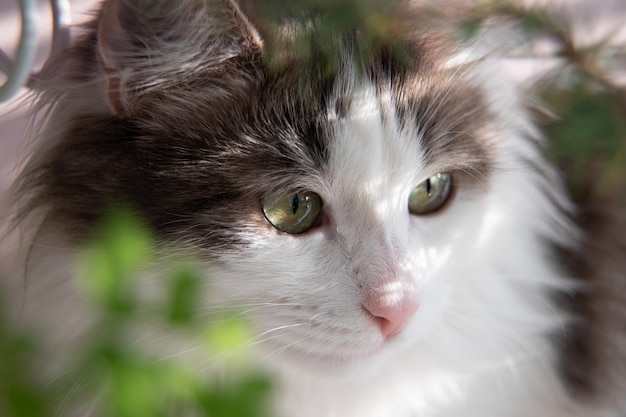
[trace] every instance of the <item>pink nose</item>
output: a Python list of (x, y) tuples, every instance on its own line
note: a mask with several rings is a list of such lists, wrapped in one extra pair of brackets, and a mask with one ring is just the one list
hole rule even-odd
[(418, 309), (419, 304), (415, 296), (405, 295), (391, 297), (389, 293), (371, 297), (367, 297), (363, 304), (365, 308), (376, 320), (383, 337), (388, 338), (398, 334), (406, 325), (410, 319)]

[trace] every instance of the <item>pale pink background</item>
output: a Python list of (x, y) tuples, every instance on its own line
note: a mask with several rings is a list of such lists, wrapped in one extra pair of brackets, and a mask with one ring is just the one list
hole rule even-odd
[[(14, 177), (14, 167), (27, 125), (26, 115), (27, 107), (21, 104), (24, 93), (10, 102), (0, 103), (0, 205), (2, 202), (4, 193)], [(19, 11), (19, 0), (0, 0), (0, 48), (13, 57), (18, 42), (21, 25)], [(40, 24), (37, 66), (41, 65), (46, 59), (50, 45), (52, 25), (51, 11), (48, 0), (38, 0), (39, 6), (39, 18)], [(88, 11), (97, 4), (98, 0), (71, 0), (72, 10), (72, 23), (79, 23), (88, 18)], [(0, 82), (4, 83), (6, 76), (0, 71)]]

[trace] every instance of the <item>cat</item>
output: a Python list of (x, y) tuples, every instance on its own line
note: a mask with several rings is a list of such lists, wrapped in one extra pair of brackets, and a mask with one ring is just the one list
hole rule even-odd
[[(583, 261), (598, 242), (576, 220), (578, 214), (555, 167), (544, 157), (544, 142), (524, 106), (524, 100), (500, 69), (497, 57), (482, 53), (478, 45), (457, 45), (435, 22), (406, 30), (398, 42), (378, 43), (363, 52), (359, 34), (336, 35), (330, 59), (316, 38), (314, 18), (303, 23), (288, 18), (273, 26), (259, 18), (254, 5), (230, 0), (107, 0), (68, 50), (53, 59), (44, 72), (38, 106), (47, 116), (14, 189), (18, 226), (30, 233), (22, 259), (29, 267), (16, 295), (23, 319), (37, 318), (53, 330), (59, 352), (90, 324), (79, 294), (73, 289), (67, 269), (74, 247), (91, 237), (98, 220), (111, 202), (124, 201), (136, 207), (161, 241), (192, 248), (210, 271), (211, 291), (202, 295), (205, 306), (255, 306), (248, 318), (261, 338), (258, 360), (277, 376), (275, 400), (276, 415), (293, 417), (624, 416), (624, 283), (609, 265), (604, 291), (589, 291), (583, 275), (598, 272)], [(295, 45), (303, 32), (313, 58), (299, 59)]]

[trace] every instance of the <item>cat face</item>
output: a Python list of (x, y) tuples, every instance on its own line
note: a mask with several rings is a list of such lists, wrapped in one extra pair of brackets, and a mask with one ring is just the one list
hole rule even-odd
[[(364, 366), (425, 334), (436, 324), (449, 301), (451, 282), (459, 272), (462, 257), (478, 239), (477, 229), (468, 227), (473, 218), (480, 223), (489, 193), (488, 122), (483, 125), (467, 118), (486, 116), (468, 108), (463, 118), (451, 120), (446, 132), (439, 131), (442, 141), (449, 140), (449, 152), (444, 147), (427, 149), (429, 136), (435, 133), (425, 128), (429, 117), (437, 118), (439, 124), (460, 103), (448, 102), (436, 115), (427, 113), (435, 105), (425, 106), (421, 95), (407, 105), (409, 115), (399, 116), (397, 91), (409, 91), (411, 85), (393, 85), (387, 80), (389, 89), (378, 89), (372, 80), (348, 80), (337, 77), (334, 90), (347, 91), (349, 106), (343, 116), (335, 113), (336, 106), (328, 105), (318, 115), (324, 146), (323, 159), (300, 162), (305, 171), (276, 174), (280, 181), (294, 181), (273, 193), (290, 198), (304, 190), (315, 193), (321, 200), (316, 222), (300, 233), (288, 233), (273, 225), (270, 216), (241, 232), (250, 244), (222, 257), (216, 266), (215, 278), (219, 293), (258, 303), (253, 315), (269, 355), (316, 367), (342, 369), (348, 366)], [(413, 214), (410, 207), (411, 194), (424, 183), (435, 182), (438, 174), (449, 176), (450, 186), (442, 191), (440, 206), (433, 206), (432, 212)], [(443, 100), (458, 93), (440, 85), (436, 99)], [(474, 140), (473, 134), (487, 135), (484, 144)], [(456, 154), (473, 150), (473, 156), (459, 158)], [(297, 207), (290, 206), (294, 216), (299, 215)], [(418, 112), (419, 103), (424, 106), (424, 113)], [(467, 130), (455, 131), (464, 123)], [(247, 277), (242, 287), (239, 277)], [(468, 130), (484, 128), (483, 132)]]
[[(289, 61), (276, 69), (265, 66), (262, 39), (234, 4), (186, 1), (181, 8), (162, 3), (149, 8), (123, 0), (106, 3), (91, 37), (73, 50), (72, 69), (86, 71), (92, 79), (88, 84), (67, 74), (65, 105), (57, 107), (55, 119), (63, 121), (57, 143), (45, 154), (37, 174), (40, 200), (49, 202), (50, 217), (74, 233), (86, 234), (108, 203), (125, 199), (137, 207), (164, 241), (190, 247), (206, 262), (211, 284), (205, 305), (247, 309), (258, 342), (268, 360), (318, 370), (376, 367), (400, 351), (437, 349), (447, 361), (446, 348), (463, 353), (465, 359), (499, 349), (500, 344), (476, 340), (494, 320), (508, 314), (507, 308), (529, 308), (538, 314), (547, 308), (541, 303), (520, 303), (527, 276), (539, 281), (552, 279), (539, 262), (537, 241), (555, 234), (556, 204), (544, 194), (551, 179), (541, 169), (538, 148), (513, 96), (500, 92), (500, 86), (490, 80), (489, 63), (453, 64), (452, 52), (426, 39), (414, 39), (398, 51), (387, 45), (359, 60), (354, 53), (355, 40), (342, 41), (336, 68), (329, 73), (321, 61)], [(521, 292), (512, 290), (518, 283), (496, 292), (502, 280), (518, 281)], [(510, 315), (532, 319), (535, 313)]]

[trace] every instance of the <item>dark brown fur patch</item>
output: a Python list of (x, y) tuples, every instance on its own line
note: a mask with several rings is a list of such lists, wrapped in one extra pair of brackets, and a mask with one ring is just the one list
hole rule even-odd
[(626, 234), (626, 215), (622, 206), (610, 206), (587, 208), (582, 212), (581, 223), (586, 233), (583, 247), (579, 253), (571, 254), (568, 263), (573, 275), (583, 280), (583, 288), (565, 300), (567, 308), (574, 314), (575, 321), (562, 339), (563, 351), (561, 367), (566, 383), (574, 397), (580, 401), (589, 403), (610, 405), (626, 412), (626, 401), (623, 396), (626, 391)]
[(141, 119), (126, 119), (103, 115), (84, 115), (76, 117), (59, 144), (51, 150), (42, 164), (37, 177), (39, 192), (36, 200), (51, 203), (51, 215), (63, 224), (72, 224), (79, 235), (85, 234), (108, 205), (123, 201), (136, 206), (156, 230), (166, 239), (204, 241), (205, 247), (219, 247), (239, 242), (238, 234), (255, 219), (262, 197), (276, 188), (297, 184), (297, 178), (320, 170), (326, 159), (326, 146), (319, 115), (324, 114), (324, 103), (296, 90), (285, 74), (263, 84), (225, 120), (212, 114), (202, 114), (203, 107), (192, 112), (185, 123), (175, 128), (167, 125), (157, 129), (152, 121), (146, 128)]
[(472, 84), (471, 79), (463, 71), (472, 69), (469, 67), (444, 70), (442, 60), (452, 55), (453, 51), (440, 42), (435, 42), (429, 37), (416, 34), (416, 38), (404, 44), (387, 45), (379, 51), (371, 68), (371, 76), (377, 86), (379, 96), (388, 96), (392, 98), (396, 117), (402, 125), (418, 131), (420, 146), (424, 153), (427, 164), (445, 159), (456, 162), (459, 166), (454, 168), (480, 173), (482, 178), (486, 178), (493, 167), (490, 142), (484, 135), (484, 130), (493, 118), (488, 109), (488, 101), (483, 88)]

